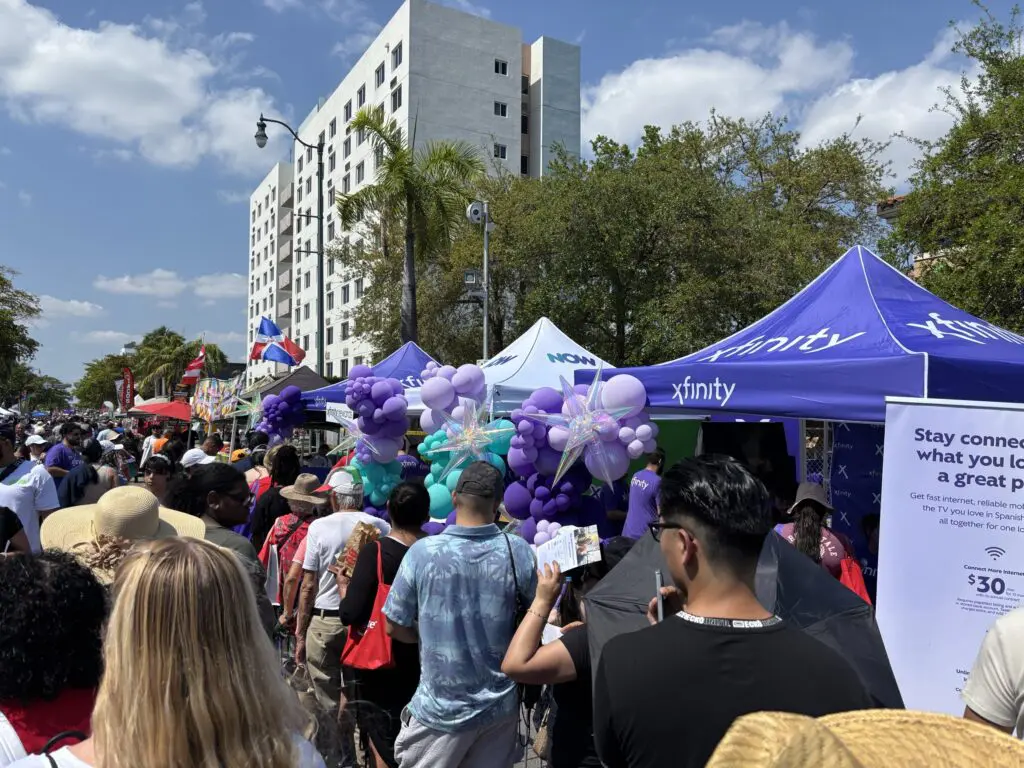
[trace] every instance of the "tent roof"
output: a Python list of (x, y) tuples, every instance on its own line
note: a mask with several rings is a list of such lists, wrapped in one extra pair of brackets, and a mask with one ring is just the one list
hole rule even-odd
[(685, 357), (660, 365), (616, 371), (636, 375), (647, 387), (650, 407), (699, 409), (704, 412), (741, 411), (766, 415), (884, 422), (885, 396), (902, 396), (1020, 402), (1024, 397), (1018, 381), (1024, 372), (1024, 337), (999, 328), (944, 302), (863, 247), (854, 246), (794, 297), (765, 317), (725, 339)]
[(505, 409), (518, 407), (524, 399), (535, 390), (544, 386), (559, 388), (559, 375), (571, 381), (576, 370), (581, 368), (612, 367), (571, 339), (546, 317), (541, 317), (531, 328), (484, 364), (483, 369), (488, 387), (493, 387), (495, 405)]
[(257, 396), (261, 399), (269, 395), (277, 395), (288, 386), (295, 386), (303, 391), (325, 386), (328, 382), (308, 366), (299, 366), (280, 377), (264, 377), (243, 391), (242, 396), (247, 397)]
[[(436, 362), (433, 358), (414, 342), (408, 342), (379, 362), (371, 366), (374, 376), (398, 379), (407, 389), (419, 387), (422, 383), (420, 375), (429, 362)], [(308, 410), (323, 410), (323, 403), (344, 403), (346, 381), (343, 381), (307, 391), (303, 391), (302, 397)]]

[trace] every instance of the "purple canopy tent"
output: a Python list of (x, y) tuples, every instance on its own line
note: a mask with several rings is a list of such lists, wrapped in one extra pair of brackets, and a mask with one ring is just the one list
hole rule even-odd
[[(647, 389), (649, 406), (656, 409), (687, 409), (705, 413), (730, 412), (841, 421), (884, 422), (886, 396), (903, 396), (1007, 402), (1024, 402), (1024, 338), (979, 319), (939, 299), (863, 247), (856, 245), (786, 303), (754, 324), (719, 342), (678, 360), (654, 366), (603, 371), (603, 378), (626, 372), (639, 378)], [(576, 371), (576, 383), (587, 383), (594, 372)]]

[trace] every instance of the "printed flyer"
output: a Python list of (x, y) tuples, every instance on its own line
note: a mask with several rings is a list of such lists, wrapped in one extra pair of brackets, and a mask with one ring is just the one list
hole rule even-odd
[(959, 696), (987, 630), (998, 617), (1024, 603), (1024, 407), (1019, 405), (891, 398), (886, 412), (878, 566), (877, 619), (906, 708), (962, 715), (965, 707)]

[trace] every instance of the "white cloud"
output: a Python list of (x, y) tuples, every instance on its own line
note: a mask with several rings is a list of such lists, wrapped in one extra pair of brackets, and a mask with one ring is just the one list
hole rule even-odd
[(225, 204), (233, 204), (248, 203), (251, 196), (251, 192), (243, 191), (217, 190), (217, 196), (220, 201)]
[(81, 150), (88, 153), (96, 162), (116, 161), (121, 162), (129, 162), (135, 158), (135, 153), (131, 149), (125, 148), (93, 149), (82, 147)]
[(63, 300), (44, 294), (39, 297), (40, 308), (45, 318), (70, 317), (78, 317), (82, 318), (95, 317), (104, 314), (104, 308), (100, 305), (88, 301), (71, 299)]
[(245, 335), (240, 332), (231, 331), (227, 332), (218, 332), (204, 331), (201, 335), (206, 341), (223, 346), (241, 344), (245, 342)]
[[(961, 71), (957, 61), (948, 53), (952, 39), (946, 32), (919, 63), (870, 78), (852, 78), (854, 50), (846, 40), (821, 41), (784, 23), (768, 26), (746, 21), (714, 31), (701, 46), (676, 51), (664, 57), (637, 60), (621, 71), (606, 74), (597, 84), (583, 88), (583, 137), (586, 142), (600, 134), (634, 145), (640, 139), (645, 125), (671, 126), (688, 120), (704, 122), (712, 109), (726, 116), (756, 118), (768, 112), (789, 116), (809, 145), (847, 132), (881, 141), (900, 131), (918, 138), (936, 138), (950, 126), (947, 116), (929, 110), (941, 97), (939, 87), (958, 84)], [(887, 156), (901, 181), (916, 150), (906, 142), (894, 142)], [(858, 115), (863, 119), (854, 133)]]
[(263, 5), (273, 11), (278, 13), (303, 7), (303, 0), (263, 0)]
[(156, 306), (160, 308), (171, 309), (177, 308), (177, 302), (169, 300), (160, 300), (156, 302)]
[(141, 337), (136, 334), (132, 334), (119, 331), (109, 330), (95, 330), (84, 333), (80, 333), (74, 334), (75, 338), (86, 343), (112, 345), (110, 346), (121, 345), (131, 341), (138, 341)]
[(8, 147), (4, 146), (0, 146), (0, 156), (8, 156), (12, 154), (12, 150)]
[(14, 32), (0, 37), (0, 99), (14, 117), (23, 121), (60, 125), (87, 136), (109, 140), (138, 152), (144, 159), (158, 165), (187, 168), (206, 158), (214, 158), (233, 172), (247, 173), (265, 170), (268, 154), (261, 153), (250, 138), (258, 112), (273, 109), (273, 99), (258, 87), (223, 89), (217, 79), (239, 66), (237, 47), (254, 39), (247, 33), (229, 33), (208, 39), (195, 29), (205, 16), (200, 3), (190, 3), (176, 20), (147, 19), (142, 26), (102, 22), (90, 30), (64, 25), (53, 13), (22, 0), (1, 0), (0, 5), (0, 29)]
[(33, 198), (32, 194), (25, 190), (20, 190), (17, 194), (18, 199), (21, 204), (26, 207), (30, 206), (32, 204)]
[(490, 9), (481, 5), (477, 5), (467, 0), (440, 0), (441, 4), (449, 6), (467, 13), (485, 18), (490, 18), (492, 13)]
[(128, 294), (152, 296), (173, 296), (179, 294), (186, 289), (187, 281), (178, 276), (176, 272), (158, 268), (151, 272), (139, 275), (124, 275), (117, 277), (98, 276), (92, 285), (99, 290), (117, 294)]
[(216, 299), (245, 297), (247, 293), (247, 282), (245, 276), (237, 273), (223, 273), (200, 276), (193, 281), (194, 293), (201, 298), (212, 300)]

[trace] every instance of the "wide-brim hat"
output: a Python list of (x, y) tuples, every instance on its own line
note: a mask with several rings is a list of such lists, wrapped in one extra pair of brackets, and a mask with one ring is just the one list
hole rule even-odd
[(888, 768), (1009, 768), (1024, 765), (1024, 743), (1000, 732), (994, 728), (947, 715), (901, 710), (867, 710), (814, 718), (786, 713), (762, 712), (744, 716), (734, 722), (707, 764), (708, 768)]
[(789, 508), (789, 514), (791, 514), (802, 504), (808, 502), (813, 502), (819, 505), (828, 512), (835, 511), (828, 499), (827, 494), (823, 486), (817, 483), (809, 482), (803, 482), (799, 484), (793, 505)]
[(95, 504), (75, 506), (53, 512), (44, 520), (40, 530), (40, 539), (44, 549), (57, 549), (76, 554), (82, 553), (83, 546), (96, 541), (101, 537), (126, 540), (130, 542), (153, 540), (178, 536), (205, 538), (206, 528), (202, 520), (193, 516), (162, 507), (155, 496), (142, 486), (122, 486), (106, 491)]
[(281, 496), (288, 500), (321, 505), (327, 503), (327, 498), (320, 489), (321, 483), (316, 475), (308, 473), (299, 474), (293, 485), (282, 488), (280, 492)]

